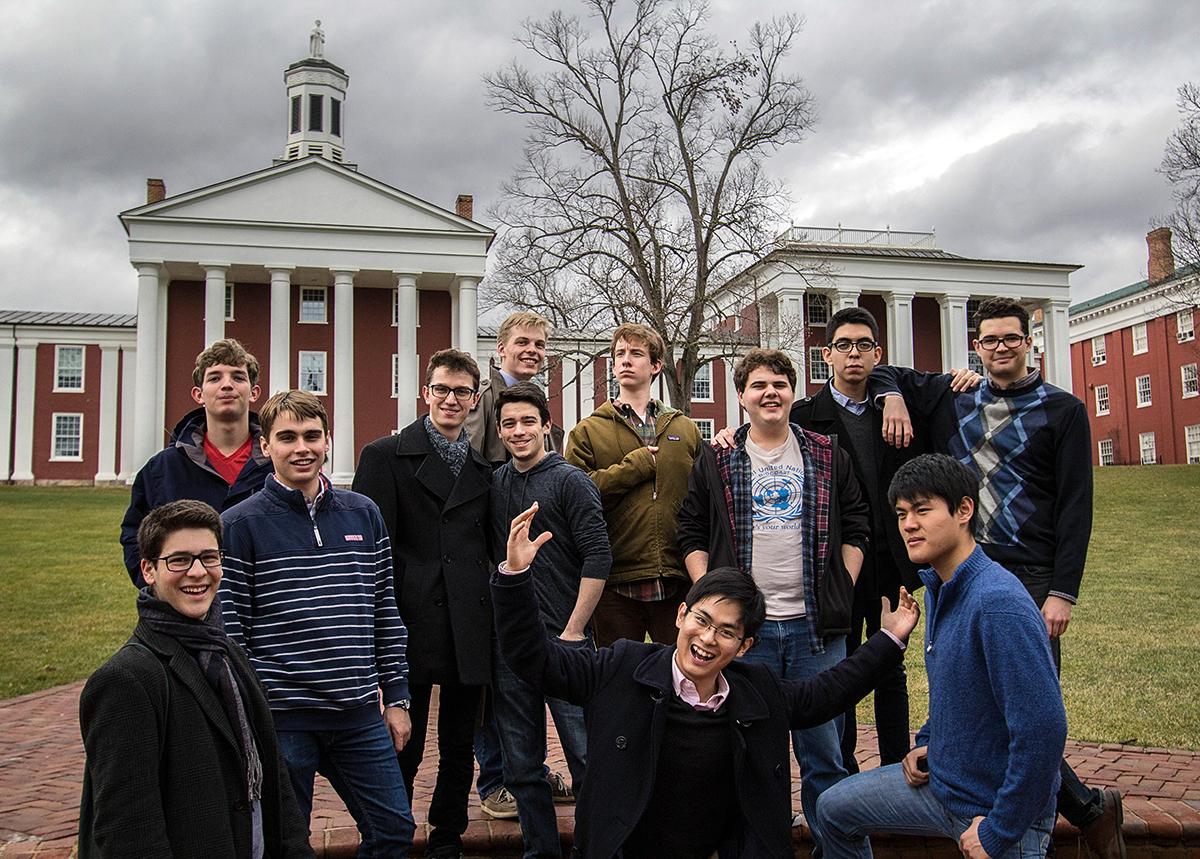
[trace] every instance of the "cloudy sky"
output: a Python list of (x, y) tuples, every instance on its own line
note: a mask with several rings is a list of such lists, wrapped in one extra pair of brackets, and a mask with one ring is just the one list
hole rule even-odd
[[(283, 68), (306, 55), (314, 18), (324, 22), (326, 58), (346, 69), (351, 78), (346, 107), (347, 156), (362, 172), (449, 209), (458, 193), (473, 193), (479, 219), (519, 158), (524, 129), (519, 119), (489, 112), (480, 77), (521, 54), (511, 38), (523, 18), (554, 10), (583, 11), (577, 0), (341, 0), (333, 2), (241, 0), (0, 0), (4, 31), (0, 76), (0, 308), (134, 312), (136, 281), (117, 214), (144, 202), (146, 177), (163, 178), (171, 195), (266, 167), (282, 152), (287, 131)], [(1100, 0), (1081, 2), (850, 0), (804, 4), (789, 0), (712, 0), (711, 30), (723, 40), (742, 38), (753, 19), (798, 10), (808, 21), (789, 62), (817, 98), (820, 121), (808, 139), (773, 156), (768, 170), (789, 183), (797, 225), (936, 230), (939, 247), (964, 256), (1083, 264), (1073, 279), (1073, 301), (1092, 297), (1145, 277), (1148, 222), (1171, 209), (1170, 189), (1156, 172), (1166, 137), (1177, 123), (1175, 88), (1200, 78), (1200, 19), (1191, 3)]]

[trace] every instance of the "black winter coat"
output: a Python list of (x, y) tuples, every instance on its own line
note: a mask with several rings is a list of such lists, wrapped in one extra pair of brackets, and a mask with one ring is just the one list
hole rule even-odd
[(395, 592), (400, 614), (408, 631), (407, 656), (410, 683), (483, 685), (490, 683), (492, 619), (488, 580), (492, 565), (489, 500), (492, 468), (473, 448), (457, 479), (430, 442), (421, 417), (397, 434), (374, 441), (362, 449), (352, 488), (377, 503), (389, 533), (393, 555)]
[[(79, 859), (119, 857), (187, 859), (249, 859), (252, 848), (252, 810), (246, 800), (244, 759), (222, 704), (204, 677), (197, 662), (176, 639), (138, 624), (130, 641), (147, 647), (124, 646), (89, 678), (80, 699), (80, 725), (86, 752), (79, 825)], [(232, 664), (246, 691), (247, 717), (255, 738), (263, 768), (262, 809), (265, 856), (280, 859), (314, 856), (275, 734), (266, 693), (241, 649), (235, 647)]]

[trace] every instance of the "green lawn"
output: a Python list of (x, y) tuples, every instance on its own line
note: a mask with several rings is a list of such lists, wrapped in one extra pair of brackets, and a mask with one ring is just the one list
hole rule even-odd
[[(1200, 550), (1196, 537), (1200, 511), (1200, 466), (1111, 467), (1096, 470), (1095, 524), (1081, 596), (1064, 643), (1063, 684), (1072, 738), (1200, 750), (1200, 594), (1197, 590)], [(122, 563), (117, 538), (129, 491), (121, 489), (0, 487), (0, 699), (83, 678), (121, 645), (135, 623), (134, 593)], [(926, 687), (919, 645), (910, 651), (908, 664), (914, 728), (925, 720)], [(863, 723), (874, 721), (868, 700), (859, 709)]]

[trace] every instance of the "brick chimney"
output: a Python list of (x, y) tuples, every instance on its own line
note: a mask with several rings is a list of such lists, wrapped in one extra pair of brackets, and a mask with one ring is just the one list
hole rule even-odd
[(1148, 268), (1148, 284), (1154, 284), (1169, 278), (1175, 274), (1175, 262), (1172, 247), (1172, 234), (1170, 229), (1166, 227), (1161, 227), (1148, 233), (1147, 240), (1149, 253)]
[(147, 178), (147, 204), (151, 204), (162, 201), (166, 196), (164, 181), (161, 179)]
[(456, 203), (456, 214), (459, 216), (468, 220), (473, 220), (473, 196), (460, 194), (457, 198)]

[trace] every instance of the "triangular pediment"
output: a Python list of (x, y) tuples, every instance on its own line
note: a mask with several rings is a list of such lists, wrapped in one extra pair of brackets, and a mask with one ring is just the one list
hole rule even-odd
[(490, 235), (490, 229), (366, 176), (316, 157), (281, 165), (124, 212), (121, 220), (147, 218), (156, 220), (185, 222), (208, 221), (290, 225), (326, 226), (338, 229), (374, 229), (472, 233)]

